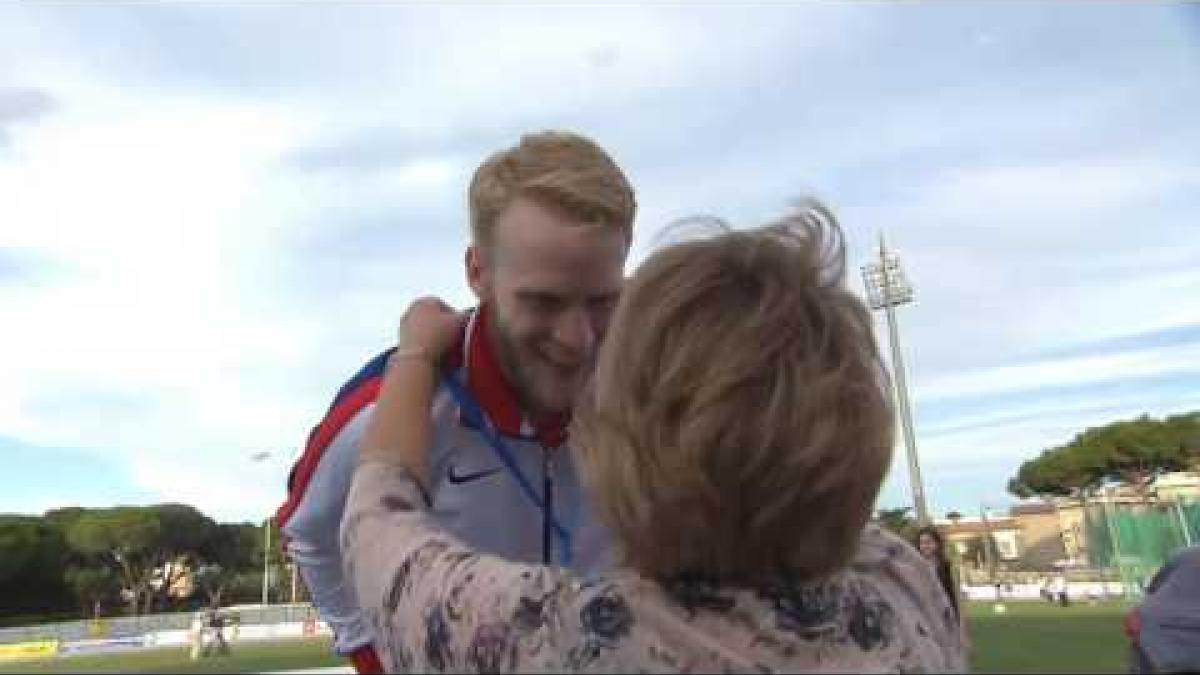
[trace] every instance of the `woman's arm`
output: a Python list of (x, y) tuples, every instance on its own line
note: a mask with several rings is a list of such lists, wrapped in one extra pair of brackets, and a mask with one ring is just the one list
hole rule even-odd
[(563, 572), (538, 566), (514, 564), (475, 552), (436, 525), (427, 512), (427, 450), (431, 435), (429, 409), (435, 388), (436, 358), (450, 342), (440, 343), (443, 333), (452, 336), (459, 318), (442, 305), (419, 301), (409, 309), (402, 324), (400, 345), (386, 372), (369, 427), (364, 437), (341, 528), (341, 542), (347, 582), (359, 603), (384, 666), (390, 672), (543, 670), (556, 668), (555, 628), (562, 621), (540, 611), (513, 625), (521, 607), (573, 607), (569, 599), (577, 592)]
[(428, 490), (428, 449), (431, 438), (430, 408), (436, 384), (437, 363), (453, 341), (459, 329), (460, 316), (437, 298), (422, 298), (411, 305), (401, 321), (398, 346), (389, 361), (376, 402), (375, 409), (364, 435), (360, 451), (360, 462), (375, 460), (397, 464), (406, 468), (424, 489)]
[(389, 361), (378, 395), (375, 408), (361, 442), (360, 451), (360, 463), (375, 461), (394, 464), (407, 470), (427, 494), (428, 488), (428, 449), (432, 436), (430, 410), (435, 387), (436, 364), (433, 358), (418, 350), (404, 351), (399, 347)]
[(564, 631), (577, 637), (580, 612), (586, 598), (604, 593), (606, 586), (583, 588), (561, 569), (514, 563), (474, 551), (432, 523), (425, 510), (422, 491), (406, 468), (395, 462), (367, 460), (357, 468), (340, 534), (347, 579), (387, 672), (504, 672), (561, 671), (564, 666)]

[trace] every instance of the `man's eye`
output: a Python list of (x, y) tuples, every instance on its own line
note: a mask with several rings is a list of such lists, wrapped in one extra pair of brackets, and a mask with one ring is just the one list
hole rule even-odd
[(531, 307), (540, 312), (551, 312), (555, 311), (561, 306), (561, 302), (556, 298), (548, 296), (534, 296), (529, 299)]
[(589, 301), (590, 309), (597, 311), (605, 311), (611, 309), (616, 303), (616, 297), (600, 297), (598, 298), (594, 298)]

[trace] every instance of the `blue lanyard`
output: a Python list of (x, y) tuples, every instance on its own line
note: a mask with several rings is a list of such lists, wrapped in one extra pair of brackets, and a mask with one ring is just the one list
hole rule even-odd
[(560, 524), (553, 514), (548, 512), (544, 499), (539, 496), (520, 469), (507, 445), (495, 429), (471, 394), (453, 375), (447, 373), (442, 375), (442, 381), (460, 407), (467, 421), (480, 432), (530, 501), (542, 511), (562, 545), (562, 566), (569, 566), (571, 562), (572, 545), (570, 532)]

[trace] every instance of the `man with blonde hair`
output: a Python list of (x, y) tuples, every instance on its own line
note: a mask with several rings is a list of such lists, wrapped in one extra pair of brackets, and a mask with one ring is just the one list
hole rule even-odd
[[(471, 242), (465, 254), (466, 279), (480, 304), (465, 316), (456, 344), (442, 364), (439, 386), (429, 412), (435, 433), (429, 455), (431, 515), (440, 525), (477, 549), (517, 561), (559, 565), (590, 575), (608, 565), (608, 537), (585, 502), (564, 433), (570, 411), (592, 370), (598, 347), (621, 288), (635, 210), (634, 193), (622, 171), (603, 149), (583, 136), (565, 131), (524, 135), (518, 145), (492, 155), (477, 168), (469, 188)], [(290, 555), (296, 560), (322, 617), (334, 630), (336, 651), (349, 656), (359, 672), (381, 672), (373, 637), (345, 580), (337, 536), (363, 432), (372, 414), (384, 371), (395, 349), (377, 355), (341, 389), (289, 476), (289, 497), (276, 516)]]
[(842, 233), (830, 210), (811, 200), (765, 228), (733, 230), (663, 248), (645, 260), (625, 286), (586, 395), (575, 406), (572, 434), (581, 475), (613, 539), (617, 565), (605, 574), (585, 579), (563, 567), (512, 562), (480, 554), (430, 518), (428, 449), (436, 434), (425, 412), (433, 399), (441, 358), (457, 336), (457, 315), (434, 297), (416, 301), (401, 319), (397, 348), (364, 437), (341, 533), (349, 583), (379, 639), (381, 661), (390, 669), (421, 672), (704, 673), (779, 672), (965, 672), (967, 665), (958, 618), (931, 565), (905, 541), (869, 522), (896, 438), (890, 388), (866, 305), (847, 287)]

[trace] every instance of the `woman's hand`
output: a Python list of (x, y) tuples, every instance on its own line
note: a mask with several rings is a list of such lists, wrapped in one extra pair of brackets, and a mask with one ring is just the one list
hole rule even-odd
[(462, 316), (439, 298), (428, 296), (417, 299), (409, 306), (402, 317), (398, 333), (398, 353), (403, 354), (417, 353), (425, 356), (435, 363), (448, 351), (455, 341), (461, 329)]
[(428, 448), (431, 438), (430, 409), (436, 386), (437, 363), (454, 342), (461, 326), (461, 316), (438, 298), (426, 297), (412, 302), (400, 322), (398, 347), (383, 378), (375, 407), (360, 446), (360, 457), (364, 460), (373, 459), (402, 464), (424, 487), (428, 487)]

